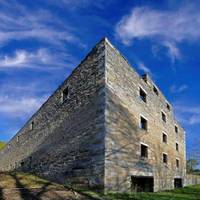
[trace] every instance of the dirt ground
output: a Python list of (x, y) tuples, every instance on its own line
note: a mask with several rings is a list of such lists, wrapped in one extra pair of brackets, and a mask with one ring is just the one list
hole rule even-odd
[(0, 173), (0, 200), (76, 200), (78, 199), (83, 200), (87, 200), (91, 199), (91, 198), (77, 192), (70, 189), (65, 188), (65, 187), (48, 181), (35, 176), (21, 173)]

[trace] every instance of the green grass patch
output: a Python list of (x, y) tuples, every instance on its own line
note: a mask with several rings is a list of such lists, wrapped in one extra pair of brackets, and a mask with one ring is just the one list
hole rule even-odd
[(6, 144), (5, 142), (0, 141), (0, 150), (4, 148)]
[(95, 199), (104, 200), (200, 200), (200, 185), (195, 185), (197, 186), (190, 186), (179, 189), (171, 190), (167, 191), (163, 191), (154, 193), (118, 193), (110, 192), (106, 194), (96, 192), (88, 190), (77, 190), (80, 192)]

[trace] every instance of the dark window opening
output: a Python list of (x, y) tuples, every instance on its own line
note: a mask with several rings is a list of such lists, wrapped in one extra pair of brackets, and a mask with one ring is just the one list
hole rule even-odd
[(147, 74), (143, 74), (145, 75), (142, 75), (142, 79), (147, 83)]
[(148, 158), (148, 146), (141, 144), (141, 157), (146, 158)]
[(178, 128), (179, 127), (175, 126), (175, 132), (178, 133)]
[(180, 144), (176, 143), (176, 151), (179, 151), (179, 145)]
[(171, 108), (170, 105), (167, 103), (167, 108), (170, 112)]
[(30, 125), (30, 130), (33, 130), (34, 126), (34, 125), (35, 124), (33, 120)]
[(132, 184), (131, 185), (131, 190), (134, 192), (153, 192), (154, 190), (154, 181), (153, 177), (142, 177), (132, 176), (131, 179)]
[(183, 187), (182, 180), (181, 178), (175, 178), (174, 181), (174, 186), (175, 188), (179, 188)]
[(140, 128), (146, 130), (147, 130), (147, 120), (145, 118), (141, 117), (140, 122)]
[(20, 163), (22, 167), (23, 167), (25, 163), (23, 162)]
[(163, 163), (167, 164), (168, 160), (168, 158), (167, 154), (164, 153), (163, 156)]
[(163, 134), (163, 142), (166, 143), (167, 143), (167, 136), (164, 132)]
[(159, 92), (158, 94), (158, 89), (154, 86), (153, 85), (153, 90), (156, 95), (158, 96)]
[(166, 116), (162, 111), (162, 119), (166, 124)]
[(176, 159), (176, 167), (179, 168), (179, 161), (180, 160)]
[(147, 96), (145, 92), (145, 91), (140, 88), (140, 97), (142, 101), (147, 102)]
[(69, 96), (69, 88), (67, 87), (63, 90), (62, 99), (63, 102), (67, 100)]

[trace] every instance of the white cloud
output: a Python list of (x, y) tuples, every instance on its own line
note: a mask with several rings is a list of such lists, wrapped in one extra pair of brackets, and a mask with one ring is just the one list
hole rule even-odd
[(79, 39), (75, 35), (71, 33), (71, 28), (67, 24), (62, 22), (56, 15), (46, 10), (39, 10), (29, 9), (18, 2), (4, 3), (0, 2), (1, 6), (0, 13), (0, 45), (2, 46), (9, 42), (13, 40), (20, 40), (33, 39), (44, 42), (50, 44), (62, 46), (64, 42), (80, 43)]
[(151, 38), (158, 40), (160, 39), (166, 41), (179, 42), (184, 40), (195, 41), (200, 38), (200, 16), (199, 9), (194, 6), (186, 6), (179, 9), (175, 11), (170, 11), (156, 10), (146, 7), (137, 7), (133, 9), (129, 15), (123, 17), (119, 23), (117, 24), (116, 31), (117, 36), (122, 40), (124, 44), (129, 44), (136, 39)]
[(180, 121), (184, 124), (187, 125), (191, 125), (200, 124), (200, 106), (194, 106), (186, 105), (182, 103), (178, 102), (177, 101), (174, 105), (176, 115), (179, 121)]
[(188, 89), (188, 85), (184, 84), (183, 84), (179, 86), (173, 85), (170, 87), (170, 92), (173, 93), (181, 93), (187, 90)]
[(144, 72), (148, 74), (151, 74), (151, 70), (147, 67), (145, 66), (143, 62), (139, 62), (138, 64), (138, 68)]
[[(120, 20), (116, 26), (115, 32), (117, 37), (126, 45), (129, 45), (136, 40), (140, 39), (149, 39), (155, 42), (161, 46), (166, 48), (166, 52), (173, 64), (176, 60), (180, 60), (182, 57), (181, 53), (178, 47), (179, 43), (185, 41), (194, 42), (199, 41), (200, 37), (200, 14), (198, 5), (186, 5), (180, 7), (176, 10), (159, 10), (153, 9), (149, 7), (137, 7), (133, 8), (131, 12)], [(158, 53), (159, 49), (154, 47), (153, 54)]]
[(167, 53), (173, 64), (175, 61), (176, 60), (180, 60), (182, 57), (180, 50), (178, 48), (175, 43), (169, 42), (167, 42), (167, 41), (163, 43), (163, 47), (164, 45), (167, 49)]
[(38, 109), (41, 104), (46, 100), (46, 97), (32, 97), (16, 98), (18, 99), (7, 97), (9, 96), (0, 96), (0, 105), (1, 103), (0, 109), (0, 113), (8, 115), (10, 117), (24, 117), (31, 114)]
[(69, 69), (74, 62), (75, 64), (75, 59), (73, 59), (73, 57), (66, 53), (60, 52), (58, 50), (58, 54), (55, 53), (47, 49), (43, 48), (32, 51), (28, 51), (23, 49), (19, 49), (17, 50), (12, 54), (6, 54), (0, 55), (0, 70), (2, 70), (14, 68), (22, 69), (23, 68), (27, 68), (43, 70), (48, 70), (57, 69), (68, 66)]

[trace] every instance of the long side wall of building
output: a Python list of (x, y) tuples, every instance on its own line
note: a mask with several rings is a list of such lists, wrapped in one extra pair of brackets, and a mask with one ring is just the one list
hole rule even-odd
[(77, 67), (63, 84), (48, 100), (0, 153), (0, 171), (16, 170), (31, 171), (51, 179), (61, 182), (72, 182), (89, 186), (98, 186), (103, 187), (104, 175), (104, 143), (105, 127), (104, 129), (105, 118), (104, 114), (105, 108), (105, 54), (104, 40), (97, 45), (81, 64)]
[(186, 184), (187, 186), (200, 184), (200, 175), (187, 174), (186, 177)]
[[(183, 129), (174, 118), (173, 109), (171, 106), (167, 108), (168, 102), (157, 88), (158, 95), (153, 91), (154, 83), (149, 79), (145, 82), (132, 68), (116, 49), (109, 43), (107, 43), (106, 48), (106, 114), (105, 163), (105, 186), (107, 190), (111, 190), (124, 191), (131, 190), (132, 184), (132, 179), (134, 176), (149, 177), (153, 177), (154, 181), (154, 191), (170, 189), (174, 188), (174, 178), (181, 178), (184, 185), (185, 175), (185, 138)], [(148, 147), (148, 158), (141, 158), (141, 143)], [(140, 129), (140, 127), (141, 116), (147, 120), (148, 131)], [(146, 103), (140, 97), (140, 89), (141, 87), (146, 94)], [(168, 159), (167, 164), (163, 163), (163, 153), (167, 153)], [(163, 143), (162, 138), (164, 132), (167, 136), (167, 143)], [(166, 116), (166, 124), (162, 119), (161, 115), (162, 111)], [(176, 167), (176, 159), (179, 159), (179, 168)], [(179, 150), (176, 152), (176, 142), (179, 146)], [(178, 133), (175, 133), (175, 124), (178, 129)]]

